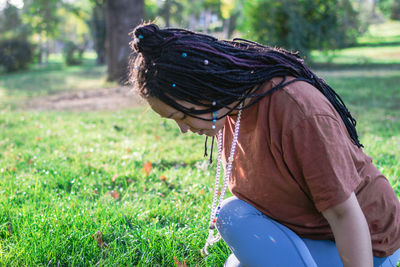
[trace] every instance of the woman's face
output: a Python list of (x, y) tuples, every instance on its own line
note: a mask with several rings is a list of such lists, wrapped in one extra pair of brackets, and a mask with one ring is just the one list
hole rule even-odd
[[(146, 99), (152, 109), (162, 117), (172, 119), (176, 122), (180, 129), (182, 133), (186, 133), (189, 130), (200, 135), (204, 134), (208, 136), (213, 136), (217, 134), (220, 129), (222, 129), (225, 123), (226, 117), (220, 119), (216, 121), (215, 125), (215, 129), (212, 129), (213, 121), (206, 121), (192, 117), (188, 116), (181, 112), (166, 104), (157, 98), (151, 97)], [(202, 109), (202, 107), (186, 102), (177, 100), (177, 103), (189, 109)], [(196, 116), (207, 119), (212, 119), (212, 113), (208, 113), (206, 114), (201, 114)], [(218, 111), (219, 116), (226, 113), (228, 110), (226, 107)]]

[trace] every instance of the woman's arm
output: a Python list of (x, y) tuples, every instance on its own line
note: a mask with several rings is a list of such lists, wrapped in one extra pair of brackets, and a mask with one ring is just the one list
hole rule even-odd
[(369, 229), (364, 215), (359, 205), (357, 198), (353, 192), (347, 200), (337, 205), (322, 212), (323, 215), (329, 223), (334, 235), (338, 251), (344, 266), (345, 267), (372, 267), (373, 263), (371, 239)]

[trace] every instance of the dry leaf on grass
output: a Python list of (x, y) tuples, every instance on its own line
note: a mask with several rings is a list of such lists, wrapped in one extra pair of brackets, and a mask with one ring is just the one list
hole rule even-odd
[(115, 182), (118, 177), (118, 175), (116, 174), (112, 177), (111, 181), (112, 179), (112, 182)]
[(152, 170), (152, 163), (149, 161), (143, 164), (143, 171), (147, 174), (145, 175), (149, 175)]
[(98, 231), (94, 234), (94, 238), (95, 238), (97, 243), (97, 247), (102, 248), (103, 250), (107, 248), (107, 245), (104, 241), (103, 243), (102, 233), (99, 231)]
[(119, 193), (115, 191), (111, 191), (109, 192), (112, 197), (117, 200), (120, 200), (120, 193)]
[(13, 235), (12, 232), (12, 228), (11, 223), (8, 223), (8, 227), (7, 225), (8, 231), (11, 237)]
[(170, 183), (167, 181), (168, 179), (166, 176), (162, 175), (161, 174), (160, 179), (169, 189), (173, 189), (175, 188), (174, 184)]
[(173, 258), (177, 267), (187, 267), (187, 265), (185, 261), (182, 262), (184, 263), (179, 262), (176, 257), (175, 255)]

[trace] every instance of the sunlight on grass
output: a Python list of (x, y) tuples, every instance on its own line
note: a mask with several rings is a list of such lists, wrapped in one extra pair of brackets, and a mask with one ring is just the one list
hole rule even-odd
[(383, 43), (392, 43), (396, 42), (400, 43), (400, 21), (388, 21), (386, 22), (381, 24), (371, 25), (366, 33), (358, 39), (358, 43), (360, 44)]
[(375, 77), (399, 77), (400, 75), (400, 68), (398, 69), (384, 68), (372, 68), (368, 69), (362, 68), (342, 69), (338, 68), (336, 69), (322, 70), (318, 70), (316, 71), (320, 77), (324, 78), (325, 77), (361, 77), (371, 75)]
[(312, 52), (312, 56), (313, 62), (320, 63), (326, 62), (338, 64), (366, 64), (370, 63), (379, 64), (400, 64), (400, 44), (395, 46), (373, 47), (358, 47), (348, 48), (330, 52), (314, 51)]
[(80, 90), (90, 90), (102, 88), (111, 88), (119, 85), (114, 82), (108, 82), (106, 79), (106, 66), (96, 66), (94, 61), (89, 56), (85, 58), (84, 64), (79, 66), (72, 66), (66, 67), (56, 61), (61, 59), (61, 55), (53, 55), (48, 67), (38, 66), (29, 71), (24, 71), (7, 74), (0, 74), (0, 85), (2, 96), (0, 100), (0, 109), (5, 107), (14, 109), (21, 105), (30, 98), (45, 96), (67, 91)]
[(330, 51), (312, 51), (311, 56), (313, 62), (318, 63), (350, 64), (367, 64), (371, 63), (376, 64), (400, 64), (400, 22), (396, 21), (389, 21), (385, 23), (376, 25), (371, 25), (367, 33), (359, 38), (359, 45), (354, 47)]
[[(55, 63), (60, 64), (64, 64), (64, 55), (61, 53), (58, 53), (54, 54), (50, 54), (49, 58), (49, 62), (54, 64)], [(96, 53), (93, 51), (88, 51), (84, 52), (84, 60), (89, 61), (95, 61), (97, 57)]]
[[(0, 233), (2, 246), (8, 244), (6, 252), (0, 262), (13, 265), (27, 261), (32, 264), (48, 264), (49, 260), (60, 261), (60, 265), (71, 264), (120, 263), (152, 266), (161, 264), (172, 267), (174, 256), (206, 266), (214, 266), (226, 257), (228, 250), (222, 242), (212, 249), (225, 252), (204, 259), (200, 256), (199, 251), (206, 237), (206, 224), (211, 200), (213, 168), (207, 168), (202, 157), (203, 139), (193, 135), (181, 135), (173, 122), (161, 120), (152, 112), (146, 112), (146, 107), (118, 112), (82, 113), (26, 112), (0, 113), (0, 126), (8, 130), (0, 133), (0, 148), (3, 152), (0, 158), (0, 213)], [(102, 249), (97, 247), (94, 235), (99, 230), (107, 244), (107, 258), (103, 259)], [(150, 174), (143, 173), (143, 163), (151, 161), (153, 166)], [(29, 257), (25, 249), (34, 243), (38, 252)], [(12, 226), (14, 236), (9, 236), (8, 221)], [(109, 192), (117, 192), (121, 196), (116, 199)], [(163, 175), (167, 180), (159, 179)]]
[(93, 66), (76, 66), (63, 69), (46, 71), (38, 70), (27, 72), (22, 72), (5, 75), (2, 75), (0, 81), (0, 87), (4, 89), (6, 94), (15, 96), (28, 97), (46, 95), (57, 92), (72, 90), (87, 90), (115, 86), (115, 83), (108, 83), (106, 80), (105, 66)]

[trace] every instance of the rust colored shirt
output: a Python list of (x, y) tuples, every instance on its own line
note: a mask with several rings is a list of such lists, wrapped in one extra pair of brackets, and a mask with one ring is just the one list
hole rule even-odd
[[(330, 226), (321, 212), (345, 201), (354, 191), (367, 220), (371, 234), (374, 255), (380, 257), (388, 256), (400, 247), (400, 203), (389, 182), (372, 163), (372, 159), (353, 143), (340, 116), (322, 93), (306, 82), (296, 81), (265, 97), (250, 108), (243, 110), (238, 142), (234, 159), (232, 172), (229, 182), (229, 188), (234, 195), (251, 204), (268, 216), (288, 227), (302, 237), (314, 239), (334, 239)], [(228, 116), (224, 129), (224, 163), (229, 154), (236, 118), (236, 116)], [(266, 91), (272, 88), (283, 79), (278, 77), (262, 85), (259, 91)]]

